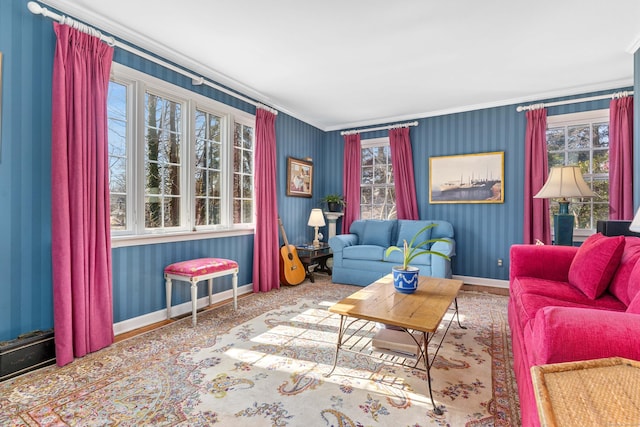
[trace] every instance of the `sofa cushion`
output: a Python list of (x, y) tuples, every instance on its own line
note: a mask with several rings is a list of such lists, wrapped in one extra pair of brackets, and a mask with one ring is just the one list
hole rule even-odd
[(346, 259), (372, 260), (377, 261), (383, 261), (384, 252), (386, 248), (380, 246), (372, 245), (356, 245), (354, 246), (348, 246), (343, 249), (343, 258)]
[(390, 246), (391, 237), (391, 233), (394, 225), (394, 221), (384, 220), (367, 220), (364, 228), (364, 232), (361, 238), (361, 245), (373, 245), (380, 246), (385, 248)]
[[(634, 237), (625, 237), (625, 245), (619, 266), (608, 288), (609, 292), (614, 295), (623, 302), (628, 305), (636, 294), (632, 292), (630, 288), (633, 283), (631, 280), (631, 275), (640, 257), (640, 238)], [(636, 280), (640, 279), (640, 275), (636, 275)]]
[[(398, 220), (398, 238), (395, 244), (396, 245), (401, 248), (405, 239), (409, 243), (419, 230), (433, 223), (432, 221)], [(419, 244), (431, 238), (431, 233), (432, 227), (420, 233), (413, 244)]]
[[(597, 303), (590, 299), (576, 287), (567, 282), (558, 281), (529, 277), (516, 277), (511, 281), (509, 290), (511, 297), (519, 301), (520, 296), (524, 294), (532, 294), (539, 295), (581, 304), (586, 303), (606, 305), (609, 298), (614, 299), (609, 293), (604, 293), (601, 302), (599, 298)], [(619, 300), (612, 304), (614, 308), (619, 306)]]
[[(547, 296), (532, 294), (522, 294), (518, 299), (516, 306), (518, 311), (517, 314), (520, 326), (523, 329), (528, 322), (534, 319), (538, 311), (546, 307), (552, 306), (557, 307), (566, 307), (587, 308), (598, 309), (608, 311), (624, 311), (628, 308), (623, 303), (608, 294), (596, 302), (586, 297), (581, 302), (575, 301), (571, 301), (555, 298), (551, 296)], [(606, 303), (601, 304), (602, 300), (606, 300)]]
[(579, 248), (571, 264), (569, 271), (569, 282), (574, 286), (581, 290), (585, 295), (591, 299), (596, 299), (605, 291), (617, 269), (621, 259), (625, 243), (624, 236), (607, 237), (597, 233), (589, 237)]

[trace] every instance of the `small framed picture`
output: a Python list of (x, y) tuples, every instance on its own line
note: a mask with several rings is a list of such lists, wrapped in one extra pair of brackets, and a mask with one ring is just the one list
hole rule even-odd
[(302, 197), (312, 197), (313, 185), (313, 163), (309, 161), (288, 157), (287, 162), (287, 196)]

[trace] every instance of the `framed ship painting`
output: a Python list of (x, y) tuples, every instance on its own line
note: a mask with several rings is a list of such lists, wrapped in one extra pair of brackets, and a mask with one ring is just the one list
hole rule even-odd
[(313, 163), (310, 161), (288, 157), (287, 162), (287, 196), (304, 197), (312, 198), (313, 190)]
[(429, 162), (429, 200), (431, 204), (446, 203), (504, 203), (504, 152), (488, 152), (482, 153), (436, 157), (430, 157)]

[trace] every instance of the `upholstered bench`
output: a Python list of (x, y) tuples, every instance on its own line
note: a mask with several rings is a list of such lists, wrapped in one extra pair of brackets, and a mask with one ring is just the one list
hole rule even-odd
[(167, 314), (167, 319), (171, 318), (171, 306), (172, 280), (177, 280), (191, 283), (192, 325), (196, 326), (197, 292), (197, 283), (203, 280), (208, 280), (208, 285), (209, 305), (213, 303), (212, 297), (213, 283), (213, 278), (219, 277), (232, 274), (233, 302), (234, 311), (237, 309), (237, 281), (238, 265), (236, 261), (220, 258), (201, 258), (174, 263), (168, 266), (164, 269), (164, 273), (166, 288)]

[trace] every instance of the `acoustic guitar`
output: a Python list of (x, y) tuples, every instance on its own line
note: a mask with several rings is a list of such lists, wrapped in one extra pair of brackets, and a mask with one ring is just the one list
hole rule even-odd
[(289, 245), (282, 221), (279, 216), (278, 218), (279, 225), (283, 236), (284, 244), (280, 249), (280, 280), (282, 284), (289, 285), (297, 285), (303, 282), (306, 276), (306, 272), (298, 256), (295, 246)]

